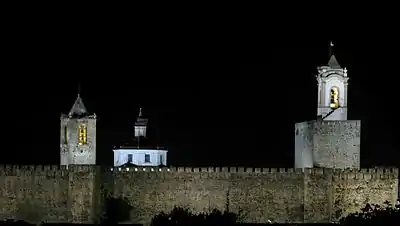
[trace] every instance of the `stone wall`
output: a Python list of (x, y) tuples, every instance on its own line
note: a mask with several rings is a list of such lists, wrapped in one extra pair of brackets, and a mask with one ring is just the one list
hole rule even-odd
[(361, 121), (357, 120), (335, 121), (314, 120), (295, 124), (295, 168), (309, 168), (313, 167), (328, 168), (360, 168), (360, 155)]
[(308, 121), (297, 123), (295, 125), (295, 159), (295, 163), (294, 164), (295, 168), (312, 168), (314, 167), (313, 156), (313, 136), (315, 120), (313, 121)]
[(386, 169), (367, 169), (351, 170), (339, 171), (334, 174), (333, 181), (333, 199), (331, 217), (333, 220), (339, 219), (349, 213), (358, 211), (368, 203), (383, 204), (384, 201), (389, 201), (394, 204), (398, 198), (398, 189), (399, 179), (398, 181), (399, 172), (397, 168), (388, 168)]
[(4, 165), (0, 167), (0, 219), (20, 219), (35, 223), (43, 221), (52, 222), (91, 222), (96, 216), (95, 210), (97, 200), (95, 199), (99, 181), (94, 180), (96, 173), (99, 169), (94, 166), (69, 166), (69, 170), (64, 166), (32, 166)]
[(360, 168), (360, 156), (361, 120), (332, 121), (327, 121), (317, 120), (315, 122), (313, 134), (313, 157), (315, 166), (326, 168)]
[(368, 202), (380, 204), (387, 200), (393, 202), (397, 199), (398, 189), (398, 169), (357, 169), (351, 170), (312, 168), (314, 169), (285, 169), (220, 167), (198, 168), (162, 168), (140, 167), (101, 169), (97, 166), (83, 165), (78, 166), (70, 165), (69, 168), (56, 166), (0, 166), (0, 217), (27, 220), (31, 222), (49, 221), (54, 222), (97, 222), (103, 209), (105, 197), (112, 196), (127, 199), (132, 207), (130, 219), (135, 223), (149, 223), (152, 217), (162, 211), (169, 212), (176, 206), (188, 208), (195, 212), (207, 212), (214, 209), (227, 210), (238, 213), (243, 222), (264, 223), (268, 220), (296, 223), (309, 222), (326, 222), (335, 221), (348, 213), (357, 211)]
[(264, 223), (269, 219), (283, 223), (287, 222), (296, 223), (328, 222), (335, 221), (349, 213), (357, 211), (369, 201), (374, 203), (381, 204), (386, 200), (394, 202), (397, 197), (397, 169), (388, 169), (384, 170), (372, 169), (350, 170), (313, 168), (315, 169), (298, 169), (240, 168), (233, 167), (229, 168), (146, 168), (139, 167), (135, 168), (113, 168), (113, 175), (114, 183), (113, 196), (127, 198), (132, 206), (131, 217), (133, 222), (147, 224), (154, 215), (162, 211), (169, 212), (176, 206), (186, 207), (195, 212), (206, 212), (215, 208), (239, 213), (245, 222)]
[(196, 212), (205, 212), (215, 209), (224, 210), (228, 209), (236, 213), (240, 211), (248, 222), (265, 222), (269, 219), (278, 219), (284, 222), (302, 222), (303, 186), (303, 174), (299, 171), (281, 169), (278, 173), (275, 168), (270, 172), (262, 172), (262, 169), (247, 169), (233, 167), (235, 168), (173, 168), (167, 169), (161, 168), (152, 170), (148, 168), (136, 168), (137, 172), (132, 168), (128, 171), (124, 169), (114, 171), (114, 196), (122, 196), (130, 201), (133, 208), (131, 217), (139, 223), (147, 223), (155, 215), (162, 211), (169, 212), (176, 206), (186, 207)]

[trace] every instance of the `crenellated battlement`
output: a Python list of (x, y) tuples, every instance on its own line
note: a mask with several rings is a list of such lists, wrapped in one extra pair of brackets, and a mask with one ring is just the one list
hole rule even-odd
[(34, 174), (47, 174), (51, 173), (51, 174), (63, 172), (67, 172), (68, 171), (66, 167), (65, 166), (55, 165), (0, 165), (0, 175), (3, 176), (3, 175), (8, 176), (16, 176)]
[(202, 172), (213, 173), (302, 173), (303, 171), (302, 169), (286, 168), (263, 168), (241, 167), (170, 167), (166, 168), (160, 167), (115, 167), (110, 169), (110, 171), (117, 172), (189, 172), (198, 173)]
[(379, 169), (375, 168), (355, 169), (341, 169), (319, 168), (307, 168), (303, 169), (299, 168), (257, 168), (235, 167), (170, 167), (166, 168), (158, 167), (114, 167), (109, 170), (116, 173), (121, 172), (147, 172), (152, 173), (161, 172), (168, 172), (173, 173), (177, 172), (196, 173), (235, 173), (258, 174), (271, 174), (275, 173), (280, 174), (288, 174), (321, 175), (328, 175), (333, 176), (337, 179), (386, 179), (397, 178), (399, 171), (397, 168), (391, 168)]
[(334, 178), (335, 180), (358, 179), (397, 179), (399, 174), (399, 169), (397, 168), (363, 168), (361, 169), (334, 169)]
[[(164, 167), (115, 167), (108, 170), (116, 173), (121, 172), (150, 172), (148, 173), (162, 172), (181, 173), (179, 172), (194, 173), (235, 173), (258, 174), (271, 174), (275, 173), (282, 174), (292, 174), (296, 175), (300, 174), (309, 175), (329, 175), (334, 176), (334, 178), (338, 180), (349, 179), (388, 179), (397, 178), (399, 174), (399, 170), (396, 168), (374, 168), (352, 169), (341, 169), (319, 168), (307, 168), (303, 169), (299, 168), (264, 168), (242, 167)], [(101, 167), (90, 165), (71, 165), (67, 166), (53, 165), (0, 165), (0, 175), (13, 175), (38, 174), (49, 173), (72, 172), (94, 172)]]
[(0, 165), (0, 175), (11, 176), (15, 176), (33, 174), (37, 175), (38, 174), (54, 174), (59, 173), (80, 172), (93, 172), (96, 170), (97, 166), (89, 165), (71, 165), (67, 166), (53, 165)]

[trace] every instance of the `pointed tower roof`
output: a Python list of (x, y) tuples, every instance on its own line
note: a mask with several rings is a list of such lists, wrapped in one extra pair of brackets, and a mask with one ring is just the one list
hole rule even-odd
[(334, 46), (332, 42), (330, 42), (330, 51), (329, 49), (330, 60), (328, 62), (328, 66), (333, 69), (339, 69), (341, 68), (334, 54), (334, 50), (333, 48)]
[(135, 124), (137, 126), (141, 126), (145, 125), (143, 126), (147, 125), (148, 119), (143, 117), (142, 108), (139, 109), (139, 114), (137, 118), (137, 120)]
[(68, 115), (68, 116), (72, 117), (73, 116), (81, 116), (87, 114), (89, 114), (88, 113), (85, 106), (84, 105), (79, 93), (78, 93), (77, 97)]

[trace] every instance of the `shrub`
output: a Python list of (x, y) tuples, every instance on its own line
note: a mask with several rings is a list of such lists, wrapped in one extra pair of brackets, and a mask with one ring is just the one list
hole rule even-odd
[(162, 212), (154, 217), (151, 222), (151, 226), (172, 226), (181, 225), (179, 226), (188, 225), (198, 226), (203, 225), (234, 225), (237, 220), (236, 214), (225, 211), (226, 212), (222, 212), (216, 209), (208, 213), (193, 214), (190, 210), (178, 207), (176, 207), (168, 214)]
[(361, 212), (350, 214), (340, 220), (340, 224), (351, 225), (367, 225), (371, 224), (378, 225), (398, 225), (400, 221), (400, 198), (394, 208), (387, 200), (383, 206), (378, 205), (374, 204), (367, 204), (363, 209), (362, 207)]

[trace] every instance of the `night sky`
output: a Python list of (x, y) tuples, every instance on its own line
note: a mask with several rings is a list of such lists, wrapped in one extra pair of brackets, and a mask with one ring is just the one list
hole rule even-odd
[[(239, 57), (232, 59), (209, 45), (188, 41), (154, 44), (155, 39), (143, 38), (128, 43), (128, 39), (83, 37), (76, 34), (58, 34), (38, 42), (27, 41), (11, 52), (7, 60), (9, 69), (3, 76), (3, 124), (6, 147), (2, 149), (1, 163), (38, 164), (59, 164), (60, 113), (68, 113), (75, 100), (79, 84), (81, 84), (81, 95), (88, 110), (98, 115), (98, 164), (112, 164), (112, 146), (121, 144), (133, 137), (134, 133), (133, 127), (139, 107), (143, 107), (145, 116), (149, 118), (148, 136), (168, 148), (168, 163), (172, 165), (202, 166), (206, 165), (223, 166), (294, 167), (294, 122), (316, 119), (317, 103), (317, 85), (314, 77), (318, 65), (326, 64), (329, 59), (329, 37), (319, 37), (302, 44), (292, 44), (272, 42), (234, 46), (232, 50), (239, 49)], [(362, 141), (361, 152), (362, 166), (381, 165), (398, 165), (399, 154), (397, 104), (398, 88), (396, 82), (398, 60), (392, 57), (395, 52), (388, 44), (343, 37), (334, 39), (336, 56), (342, 67), (347, 67), (349, 78), (349, 119), (362, 119)]]

